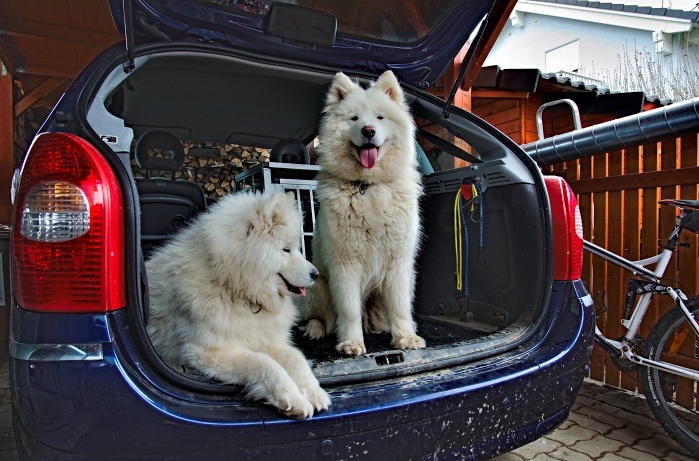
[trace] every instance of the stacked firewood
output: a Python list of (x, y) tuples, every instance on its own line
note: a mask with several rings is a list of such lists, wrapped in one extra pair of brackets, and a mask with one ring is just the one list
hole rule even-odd
[[(219, 150), (217, 155), (211, 145), (206, 147), (210, 156), (201, 156), (189, 155), (190, 148), (197, 147), (185, 142), (185, 162), (183, 168), (174, 174), (174, 179), (182, 179), (195, 182), (201, 185), (209, 199), (215, 200), (235, 190), (235, 176), (240, 173), (260, 163), (269, 161), (269, 149), (248, 147), (231, 144), (212, 146)], [(144, 176), (144, 172), (140, 170), (135, 160), (132, 158), (132, 166), (135, 178)], [(169, 178), (173, 176), (171, 172), (150, 172), (151, 177), (158, 176)]]

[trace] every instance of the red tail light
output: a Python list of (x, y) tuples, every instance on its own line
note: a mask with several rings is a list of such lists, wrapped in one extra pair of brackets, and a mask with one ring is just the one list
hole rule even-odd
[(556, 176), (545, 176), (544, 181), (548, 192), (552, 217), (553, 229), (553, 280), (574, 280), (580, 278), (582, 270), (583, 254), (583, 239), (582, 222), (577, 200), (571, 188), (565, 180)]
[(87, 141), (68, 133), (45, 133), (38, 136), (31, 145), (25, 161), (14, 207), (12, 241), (12, 269), (15, 298), (19, 306), (29, 310), (49, 312), (106, 312), (125, 306), (123, 202), (116, 177), (103, 156)]

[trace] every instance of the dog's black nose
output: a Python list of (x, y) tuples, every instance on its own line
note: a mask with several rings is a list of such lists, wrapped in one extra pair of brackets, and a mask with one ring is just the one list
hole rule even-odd
[(314, 269), (310, 272), (310, 276), (313, 281), (315, 281), (319, 276), (319, 272), (315, 269)]
[(372, 126), (366, 126), (361, 129), (362, 134), (365, 138), (369, 139), (373, 138), (376, 133), (376, 128)]

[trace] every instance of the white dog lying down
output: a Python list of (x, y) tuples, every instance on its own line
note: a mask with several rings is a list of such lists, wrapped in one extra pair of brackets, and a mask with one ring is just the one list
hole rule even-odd
[(261, 194), (241, 193), (225, 197), (156, 252), (147, 262), (151, 313), (147, 330), (157, 352), (168, 362), (195, 367), (207, 376), (223, 382), (243, 385), (248, 398), (269, 403), (286, 415), (295, 418), (307, 418), (329, 406), (329, 396), (320, 386), (303, 354), (290, 343), (290, 330), (297, 314), (291, 296), (302, 295), (318, 276), (317, 269), (299, 252), (302, 226), (293, 193), (265, 193)]

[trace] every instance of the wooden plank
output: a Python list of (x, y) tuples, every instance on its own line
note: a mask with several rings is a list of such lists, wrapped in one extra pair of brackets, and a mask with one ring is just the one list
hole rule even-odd
[(69, 14), (71, 28), (92, 31), (100, 31), (115, 35), (121, 39), (122, 37), (115, 25), (109, 7), (108, 2), (103, 1), (85, 0), (67, 0), (68, 4), (67, 7)]
[[(677, 171), (679, 150), (678, 143), (676, 138), (663, 140), (661, 143), (660, 154), (660, 166), (664, 172), (672, 172), (673, 174)], [(676, 210), (671, 207), (662, 206), (658, 205), (659, 221), (659, 230), (660, 246), (664, 244), (671, 231), (673, 230), (676, 219)], [(660, 198), (678, 198), (678, 192), (677, 183), (660, 186)], [(667, 267), (665, 275), (672, 280), (678, 280), (678, 274), (677, 259), (675, 253)], [(674, 304), (671, 300), (669, 296), (662, 296), (660, 300), (661, 309), (660, 316), (670, 307)], [(696, 184), (698, 177), (695, 177)]]
[(71, 45), (78, 44), (94, 48), (99, 51), (119, 42), (122, 38), (113, 26), (114, 34), (109, 34), (86, 29), (67, 27), (20, 19), (14, 17), (6, 16), (0, 18), (0, 27), (5, 35), (19, 39), (39, 39), (43, 41), (49, 41)]
[[(594, 212), (592, 218), (593, 224), (591, 241), (597, 245), (606, 248), (608, 244), (607, 239), (607, 197), (605, 192), (592, 193), (592, 204)], [(607, 270), (606, 263), (599, 258), (592, 259), (592, 285), (598, 300), (605, 306), (609, 306), (607, 283)], [(607, 177), (607, 162), (606, 156), (597, 156), (592, 158), (592, 171), (593, 177)], [(598, 327), (603, 331), (608, 331), (609, 314), (608, 308), (598, 311), (597, 322)], [(613, 385), (618, 385), (617, 376), (611, 372), (610, 361), (609, 357), (604, 357), (604, 367), (605, 371), (604, 382), (608, 381)]]
[[(443, 77), (445, 87), (451, 88), (456, 80), (458, 75), (458, 70), (460, 67), (470, 43), (464, 44), (464, 46), (453, 60), (452, 65), (448, 67)], [(457, 89), (452, 103), (456, 106), (470, 112), (472, 111), (471, 100), (471, 91), (464, 91), (460, 86)], [(454, 166), (457, 168), (469, 165), (469, 163), (461, 159), (454, 158)], [(465, 146), (461, 146), (460, 147), (465, 148)]]
[(512, 139), (515, 140), (519, 135), (519, 123), (518, 119), (515, 119), (503, 124), (497, 128)]
[(23, 60), (21, 64), (24, 73), (50, 77), (67, 78), (71, 79), (75, 78), (82, 69), (82, 67), (76, 65), (74, 66), (69, 65), (53, 64), (39, 61), (27, 60)]
[[(607, 302), (608, 309), (607, 316), (607, 327), (606, 334), (615, 339), (623, 335), (621, 322), (624, 300), (623, 270), (617, 266), (605, 263), (607, 276), (606, 280)], [(621, 255), (623, 251), (622, 230), (623, 214), (622, 191), (607, 192), (607, 207), (606, 238), (607, 244), (606, 248), (616, 254)], [(622, 151), (607, 153), (607, 176), (613, 176), (622, 175)], [(619, 387), (621, 374), (610, 359), (606, 372), (606, 383)]]
[(653, 171), (602, 178), (597, 178), (583, 179), (571, 182), (571, 186), (576, 193), (591, 193), (604, 191), (623, 190), (629, 190), (656, 187), (663, 187), (681, 185), (695, 185), (699, 177), (699, 167), (696, 166), (692, 167), (680, 168), (669, 170)]
[(0, 3), (0, 16), (9, 17), (9, 16), (21, 19), (35, 21), (41, 24), (55, 24), (68, 23), (69, 19), (67, 0), (53, 0), (49, 1), (43, 0), (2, 0)]
[(506, 110), (484, 116), (483, 118), (488, 121), (495, 126), (502, 130), (502, 125), (515, 121), (518, 128), (520, 125), (520, 111), (519, 107), (513, 107)]
[[(683, 231), (680, 236), (680, 242), (689, 246), (679, 248), (678, 255), (679, 280), (688, 291), (687, 296), (691, 296), (699, 293), (699, 259), (696, 254), (699, 253), (699, 236), (687, 231)], [(699, 134), (691, 134), (680, 138), (680, 165), (685, 168), (699, 165), (699, 161), (698, 156), (699, 152), (698, 139)], [(697, 184), (687, 184), (679, 186), (680, 192), (679, 197), (683, 199), (694, 200), (699, 199), (699, 193)]]
[[(658, 254), (658, 229), (659, 225), (658, 216), (658, 203), (659, 198), (658, 187), (654, 185), (649, 185), (642, 189), (641, 240), (641, 258), (647, 258)], [(644, 172), (653, 172), (659, 170), (658, 148), (658, 144), (648, 144), (642, 146), (642, 167)], [(656, 296), (652, 300), (641, 326), (641, 331), (642, 336), (647, 337), (650, 330), (650, 326), (654, 325), (658, 319), (658, 301)]]
[[(696, 295), (699, 289), (697, 277), (699, 273), (697, 266), (699, 259), (697, 255), (699, 243), (697, 235), (684, 230), (680, 235), (679, 242), (688, 246), (680, 246), (676, 254), (679, 283), (683, 290), (688, 290), (685, 294), (689, 297)], [(679, 138), (679, 164), (683, 167), (692, 167), (698, 164), (698, 155), (697, 134), (692, 134)], [(688, 408), (699, 408), (699, 402), (693, 390), (692, 382), (683, 381), (678, 398), (688, 402)], [(697, 185), (688, 184), (679, 187), (679, 197), (683, 199), (697, 200)], [(686, 341), (679, 352), (691, 356), (695, 355), (694, 341)]]
[(474, 108), (474, 113), (479, 116), (482, 117), (488, 116), (519, 107), (519, 102), (515, 100), (500, 100), (494, 99), (482, 100), (474, 99), (474, 103), (479, 102), (488, 101), (487, 104), (483, 104), (479, 105), (477, 109)]
[[(578, 201), (581, 214), (583, 229), (583, 234), (586, 239), (592, 240), (593, 218), (592, 194), (587, 194), (578, 194)], [(607, 354), (597, 346), (595, 345), (590, 361), (590, 377), (595, 380), (600, 381), (604, 381), (605, 361)], [(583, 256), (583, 262), (582, 279), (586, 281), (589, 292), (595, 300), (595, 309), (599, 314), (599, 306), (597, 302), (595, 280), (592, 276), (593, 272), (593, 267), (592, 258), (589, 253), (585, 252)], [(580, 159), (579, 173), (581, 179), (592, 177), (592, 158)], [(600, 316), (597, 315), (596, 323), (598, 327), (602, 328), (604, 326), (600, 320)]]
[(40, 99), (44, 97), (63, 83), (66, 79), (54, 78), (47, 78), (45, 81), (14, 105), (14, 114), (17, 116), (32, 106)]
[[(661, 166), (664, 171), (672, 170), (677, 168), (679, 152), (677, 139), (662, 140), (661, 147)], [(665, 243), (667, 237), (674, 228), (677, 213), (675, 207), (660, 206), (659, 212), (660, 232), (661, 246)], [(691, 402), (693, 408), (694, 396), (694, 381), (678, 377), (675, 389), (677, 400), (681, 402)], [(666, 278), (672, 280), (679, 280), (679, 271), (677, 253), (674, 253), (665, 273)], [(661, 316), (675, 305), (669, 296), (662, 296), (659, 300), (659, 316)], [(660, 187), (660, 192), (661, 198), (678, 198), (678, 188), (675, 186)], [(694, 354), (694, 342), (689, 346), (690, 341), (686, 341), (679, 352), (690, 353)]]
[[(632, 261), (636, 261), (640, 259), (640, 206), (641, 194), (639, 189), (623, 190), (623, 217), (624, 215), (622, 240), (623, 242), (623, 249), (620, 255)], [(638, 147), (625, 149), (624, 153), (623, 166), (624, 174), (637, 174), (640, 170), (640, 151)], [(630, 374), (622, 374), (620, 384), (622, 388), (633, 391), (637, 391), (638, 372)], [(625, 295), (629, 279), (634, 278), (632, 273), (623, 270), (622, 284), (620, 289)], [(621, 316), (619, 317), (623, 318), (623, 303), (619, 307)]]
[(12, 207), (10, 199), (10, 192), (14, 168), (13, 144), (14, 134), (13, 97), (13, 78), (0, 61), (0, 224), (9, 225)]
[(520, 101), (519, 108), (520, 112), (519, 119), (519, 144), (524, 144), (526, 137), (526, 124), (527, 110), (525, 101)]
[(531, 93), (524, 91), (491, 90), (475, 89), (472, 92), (472, 98), (491, 98), (500, 100), (505, 99), (528, 99)]

